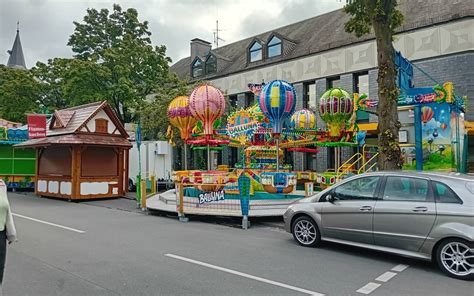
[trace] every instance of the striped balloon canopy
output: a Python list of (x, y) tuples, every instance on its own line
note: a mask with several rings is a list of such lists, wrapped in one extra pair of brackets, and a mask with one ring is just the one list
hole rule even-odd
[(316, 119), (315, 114), (310, 110), (306, 109), (303, 109), (295, 111), (291, 117), (291, 126), (296, 129), (312, 129), (316, 128)]
[(189, 107), (192, 115), (201, 121), (203, 125), (203, 130), (205, 135), (209, 135), (213, 134), (213, 125), (216, 120), (222, 116), (225, 110), (225, 99), (223, 93), (218, 89), (212, 86), (207, 84), (203, 84), (195, 88), (191, 94), (189, 100)]
[(179, 96), (174, 98), (169, 105), (167, 114), (172, 125), (179, 129), (180, 133), (181, 139), (186, 140), (190, 139), (190, 135), (192, 128), (197, 124), (197, 119), (193, 117), (189, 108), (189, 98), (186, 96)]
[(331, 136), (338, 136), (345, 128), (346, 124), (351, 117), (354, 110), (354, 105), (349, 93), (342, 89), (338, 88), (334, 88), (326, 91), (320, 98), (319, 111), (321, 118), (328, 124), (329, 130)]
[(280, 80), (275, 80), (265, 85), (260, 94), (259, 105), (263, 113), (270, 121), (272, 125), (274, 134), (280, 134), (282, 130), (283, 124), (286, 120), (288, 120), (295, 110), (296, 102), (296, 93), (293, 87), (288, 82)]

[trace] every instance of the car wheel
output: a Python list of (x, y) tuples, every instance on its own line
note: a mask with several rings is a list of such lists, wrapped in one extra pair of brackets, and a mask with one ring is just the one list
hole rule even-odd
[(452, 238), (444, 241), (439, 245), (436, 251), (436, 260), (441, 270), (448, 275), (454, 278), (465, 280), (470, 280), (474, 279), (474, 244), (461, 239)]
[(316, 224), (309, 216), (303, 216), (298, 218), (293, 222), (292, 227), (292, 231), (294, 239), (301, 245), (307, 247), (315, 247), (319, 245), (320, 241), (320, 233), (318, 228)]

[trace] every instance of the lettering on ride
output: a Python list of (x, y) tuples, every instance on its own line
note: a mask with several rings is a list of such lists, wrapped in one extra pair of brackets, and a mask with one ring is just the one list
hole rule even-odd
[(224, 190), (217, 190), (219, 191), (210, 192), (206, 192), (199, 194), (199, 204), (201, 204), (219, 201), (224, 200), (225, 198)]

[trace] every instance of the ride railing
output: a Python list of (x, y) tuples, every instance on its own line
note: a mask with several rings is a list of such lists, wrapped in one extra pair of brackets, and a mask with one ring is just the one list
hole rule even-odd
[(375, 153), (369, 160), (363, 162), (365, 163), (358, 169), (357, 173), (359, 174), (367, 172), (374, 171), (374, 167), (376, 170), (377, 166), (377, 160), (379, 153)]
[(241, 213), (241, 203), (239, 195), (232, 195), (235, 197), (231, 198), (224, 193), (229, 187), (232, 188), (236, 187), (238, 192), (237, 177), (234, 172), (218, 171), (185, 171), (175, 172), (172, 177), (175, 183), (176, 189), (176, 200), (177, 210), (179, 215), (190, 214), (201, 214), (239, 216)]
[(357, 173), (357, 168), (356, 168), (358, 163), (364, 160), (364, 156), (360, 153), (356, 153), (347, 160), (337, 169), (336, 174), (336, 180), (340, 180), (346, 175), (350, 173)]

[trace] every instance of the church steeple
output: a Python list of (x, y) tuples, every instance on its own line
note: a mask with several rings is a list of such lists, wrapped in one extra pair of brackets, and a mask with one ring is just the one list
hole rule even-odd
[(9, 67), (21, 69), (26, 69), (26, 65), (24, 57), (21, 43), (19, 33), (19, 22), (17, 22), (17, 31), (15, 39), (13, 44), (12, 49), (7, 51), (8, 52), (10, 56), (8, 60), (7, 65)]

